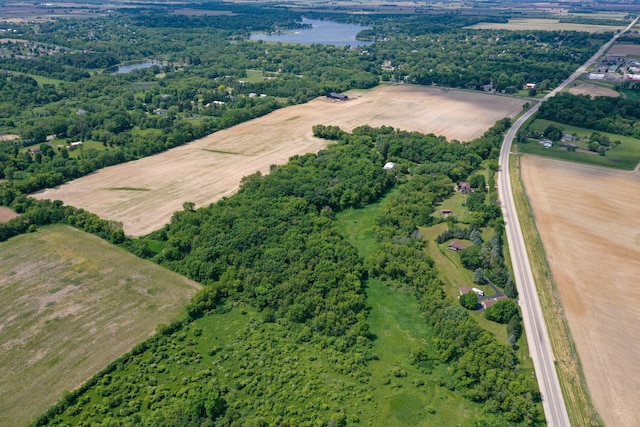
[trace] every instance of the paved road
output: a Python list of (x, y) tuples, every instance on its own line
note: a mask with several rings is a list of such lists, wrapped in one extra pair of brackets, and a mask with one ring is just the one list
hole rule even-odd
[(552, 97), (565, 88), (575, 79), (584, 73), (611, 45), (619, 36), (630, 29), (638, 21), (637, 17), (625, 30), (616, 35), (606, 43), (583, 65), (579, 68), (566, 80), (523, 115), (516, 121), (506, 134), (500, 155), (501, 171), (498, 178), (499, 193), (506, 225), (507, 240), (511, 254), (515, 278), (520, 296), (520, 304), (522, 309), (526, 335), (542, 398), (543, 407), (548, 425), (556, 427), (570, 427), (569, 419), (554, 364), (554, 358), (533, 277), (531, 267), (519, 222), (512, 193), (509, 171), (509, 156), (513, 140), (517, 132), (524, 122), (534, 114), (542, 103)]

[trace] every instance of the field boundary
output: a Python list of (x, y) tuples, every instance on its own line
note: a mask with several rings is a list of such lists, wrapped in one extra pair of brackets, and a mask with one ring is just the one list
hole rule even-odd
[(591, 400), (583, 370), (568, 324), (547, 259), (546, 252), (540, 237), (530, 203), (521, 175), (520, 161), (521, 157), (517, 152), (509, 163), (511, 175), (511, 183), (515, 202), (521, 227), (523, 232), (536, 285), (555, 358), (556, 369), (566, 402), (569, 418), (573, 426), (604, 426)]

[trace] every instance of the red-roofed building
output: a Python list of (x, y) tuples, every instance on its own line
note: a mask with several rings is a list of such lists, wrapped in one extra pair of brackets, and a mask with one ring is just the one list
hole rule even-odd
[(447, 249), (455, 251), (460, 251), (466, 248), (465, 246), (461, 244), (457, 241), (453, 241), (448, 244)]
[(460, 182), (458, 187), (460, 192), (463, 194), (468, 194), (472, 192), (472, 190), (471, 186), (469, 182)]
[(508, 297), (503, 295), (502, 296), (495, 298), (487, 300), (481, 302), (481, 305), (486, 309), (487, 309), (496, 303), (497, 301), (504, 300), (508, 299)]

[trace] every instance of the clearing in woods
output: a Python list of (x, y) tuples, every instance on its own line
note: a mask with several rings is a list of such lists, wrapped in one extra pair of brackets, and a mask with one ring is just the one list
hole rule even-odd
[(508, 116), (513, 117), (520, 112), (525, 101), (521, 99), (460, 90), (408, 85), (381, 86), (373, 90), (349, 92), (350, 100), (345, 102), (319, 98), (305, 104), (281, 109), (270, 114), (213, 134), (191, 143), (154, 156), (107, 168), (64, 185), (35, 194), (40, 199), (62, 200), (66, 204), (86, 209), (106, 219), (122, 222), (127, 235), (140, 236), (160, 228), (169, 221), (173, 212), (181, 210), (184, 202), (193, 202), (197, 206), (207, 205), (237, 191), (242, 177), (258, 172), (267, 173), (271, 165), (286, 163), (291, 156), (317, 152), (327, 145), (327, 141), (312, 137), (312, 126), (317, 124), (336, 125), (347, 131), (366, 124), (376, 127), (385, 125), (404, 130), (432, 133), (463, 141), (479, 137), (498, 120)]
[(640, 173), (619, 171), (538, 157), (524, 156), (521, 161), (522, 176), (557, 289), (580, 360), (592, 400), (605, 425), (636, 425), (640, 417), (640, 408), (637, 404), (637, 397), (640, 393), (640, 366), (637, 362), (637, 356), (640, 352), (640, 325), (637, 320), (637, 308), (640, 303), (640, 288), (637, 281), (640, 276), (640, 191)]
[(169, 323), (179, 317), (187, 303), (199, 287), (196, 283), (148, 261), (143, 260), (94, 236), (67, 226), (51, 226), (34, 233), (20, 235), (0, 244), (0, 331), (2, 338), (0, 346), (0, 416), (3, 427), (25, 425), (60, 399), (64, 391), (75, 389), (114, 360), (154, 333), (158, 324)]

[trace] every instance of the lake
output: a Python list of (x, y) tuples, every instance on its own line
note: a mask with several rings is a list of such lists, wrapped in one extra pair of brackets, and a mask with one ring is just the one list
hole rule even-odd
[(346, 24), (329, 21), (307, 19), (303, 18), (301, 23), (313, 25), (311, 29), (299, 29), (285, 33), (273, 34), (268, 34), (260, 33), (251, 35), (251, 40), (261, 40), (275, 42), (281, 42), (303, 44), (320, 44), (340, 46), (363, 46), (372, 44), (372, 42), (356, 40), (356, 36), (360, 31), (370, 28), (368, 27), (352, 24)]
[(166, 65), (156, 61), (147, 61), (145, 62), (133, 63), (131, 64), (118, 66), (114, 74), (125, 74), (130, 72), (134, 70), (141, 69), (149, 68), (153, 66), (157, 66), (162, 67)]

